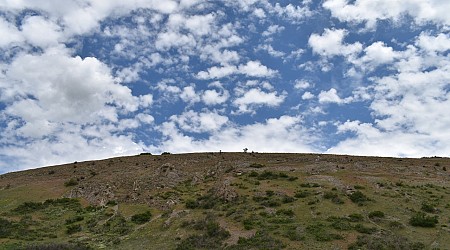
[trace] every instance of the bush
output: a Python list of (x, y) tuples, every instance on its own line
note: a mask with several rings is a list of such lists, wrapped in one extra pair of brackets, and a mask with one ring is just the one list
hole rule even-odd
[(366, 202), (371, 200), (364, 194), (360, 191), (356, 191), (349, 195), (350, 200), (355, 203), (359, 205), (361, 205), (365, 202)]
[(29, 250), (91, 250), (92, 248), (88, 246), (86, 246), (79, 244), (58, 243), (57, 243), (46, 243), (48, 244), (38, 245), (30, 245), (26, 246), (26, 249)]
[(70, 224), (72, 225), (67, 225), (66, 228), (66, 233), (68, 234), (72, 234), (82, 231), (82, 229), (81, 225), (77, 224)]
[(253, 163), (248, 166), (251, 168), (262, 168), (266, 166), (263, 164), (257, 163)]
[(381, 211), (373, 211), (374, 212), (370, 212), (368, 215), (369, 218), (372, 219), (380, 219), (385, 217), (385, 214)]
[(292, 217), (295, 215), (292, 209), (280, 209), (278, 210), (277, 210), (276, 214), (279, 215), (283, 215), (287, 216)]
[(186, 208), (191, 209), (193, 209), (198, 208), (199, 204), (197, 201), (191, 199), (187, 199), (189, 200), (186, 200), (185, 204)]
[(21, 214), (28, 213), (40, 210), (46, 208), (48, 205), (44, 203), (38, 202), (25, 202), (23, 203), (14, 209), (13, 208), (13, 212)]
[(329, 232), (327, 228), (324, 224), (318, 223), (319, 224), (315, 224), (309, 225), (306, 229), (306, 231), (314, 237), (316, 241), (321, 241), (321, 242), (325, 241), (329, 241), (342, 239), (344, 238), (340, 235), (332, 233)]
[(355, 213), (354, 214), (350, 214), (348, 217), (351, 222), (360, 222), (364, 220), (364, 219), (363, 215)]
[(300, 184), (301, 187), (308, 188), (312, 188), (319, 187), (321, 186), (317, 183), (304, 183)]
[(258, 177), (258, 173), (256, 171), (252, 171), (249, 173), (249, 177)]
[(285, 245), (279, 240), (274, 238), (264, 231), (257, 231), (253, 237), (247, 238), (239, 238), (238, 243), (225, 249), (230, 250), (237, 250), (258, 249), (280, 249), (285, 248)]
[(282, 202), (285, 203), (291, 203), (295, 201), (295, 199), (293, 197), (286, 195), (285, 194), (282, 198)]
[(372, 227), (367, 227), (361, 224), (357, 224), (355, 227), (355, 230), (360, 233), (367, 234), (371, 234), (376, 232), (377, 230), (376, 228)]
[(9, 221), (3, 218), (0, 218), (0, 238), (6, 238), (12, 234), (15, 229), (15, 226)]
[(170, 155), (172, 153), (168, 152), (164, 152), (160, 155)]
[(143, 224), (149, 221), (150, 221), (151, 217), (152, 216), (150, 211), (147, 211), (147, 212), (136, 214), (131, 217), (131, 221), (137, 224)]
[(326, 192), (325, 192), (323, 196), (324, 199), (330, 199), (333, 203), (338, 204), (343, 204), (344, 202), (338, 195), (337, 193), (330, 191)]
[(423, 203), (422, 204), (421, 210), (425, 212), (432, 213), (434, 213), (436, 210), (433, 204), (432, 204), (425, 202)]
[(418, 242), (411, 242), (406, 238), (394, 234), (386, 233), (382, 233), (380, 234), (366, 235), (358, 236), (357, 241), (349, 246), (348, 249), (351, 250), (363, 249), (372, 250), (386, 249), (407, 250), (417, 250), (426, 249), (425, 244)]
[(297, 191), (294, 196), (296, 198), (305, 198), (311, 195), (311, 192), (304, 190), (299, 190), (301, 191)]
[(190, 236), (185, 239), (179, 244), (177, 246), (176, 250), (199, 249), (219, 249), (222, 244), (222, 241), (230, 236), (229, 232), (220, 227), (221, 226), (210, 217), (206, 217), (204, 220), (194, 221), (190, 223), (191, 227), (196, 230), (201, 230), (205, 232), (202, 234), (195, 234)]
[(66, 219), (66, 225), (69, 224), (71, 224), (84, 220), (84, 217), (79, 215), (69, 219)]
[(435, 226), (438, 222), (438, 217), (436, 216), (427, 216), (426, 214), (422, 212), (419, 212), (415, 214), (410, 218), (409, 222), (412, 226), (423, 227), (435, 227)]
[(78, 185), (78, 181), (76, 179), (72, 178), (71, 179), (65, 182), (64, 185), (65, 186), (67, 187), (72, 186)]

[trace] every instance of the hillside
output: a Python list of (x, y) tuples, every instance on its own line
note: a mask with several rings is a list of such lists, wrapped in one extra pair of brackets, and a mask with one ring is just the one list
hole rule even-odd
[(450, 249), (450, 159), (437, 157), (417, 159), (300, 154), (222, 153), (143, 155), (68, 164), (0, 175), (0, 249), (282, 249), (395, 249), (441, 249)]

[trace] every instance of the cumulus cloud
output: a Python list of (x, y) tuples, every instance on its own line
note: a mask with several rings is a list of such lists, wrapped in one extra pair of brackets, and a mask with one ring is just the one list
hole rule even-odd
[(154, 148), (159, 148), (173, 152), (214, 151), (239, 151), (245, 148), (256, 151), (263, 152), (315, 152), (318, 150), (310, 144), (318, 139), (313, 137), (310, 132), (303, 126), (301, 117), (289, 116), (282, 116), (278, 118), (270, 118), (263, 122), (244, 125), (230, 124), (213, 133), (205, 139), (197, 139), (187, 135), (178, 129), (174, 123), (165, 123), (161, 126), (160, 130), (167, 138)]
[(448, 155), (450, 134), (447, 129), (450, 122), (450, 118), (446, 114), (445, 108), (449, 106), (450, 94), (448, 90), (450, 79), (450, 59), (444, 54), (440, 53), (442, 45), (434, 44), (434, 41), (439, 40), (446, 44), (441, 34), (434, 36), (421, 34), (416, 39), (417, 47), (409, 46), (407, 50), (394, 52), (401, 58), (391, 65), (397, 73), (372, 79), (372, 87), (373, 92), (370, 107), (375, 120), (371, 123), (363, 123), (359, 121), (348, 121), (337, 126), (342, 133), (353, 133), (354, 136), (340, 142), (330, 152), (348, 153), (352, 151), (359, 154), (408, 156), (413, 157), (439, 155)]
[(323, 3), (323, 7), (330, 10), (333, 16), (342, 21), (353, 22), (366, 23), (367, 27), (374, 28), (378, 20), (384, 20), (388, 19), (396, 21), (401, 20), (405, 14), (410, 16), (419, 24), (424, 24), (429, 21), (431, 21), (439, 24), (450, 25), (450, 18), (447, 11), (450, 7), (450, 3), (447, 1), (433, 1), (419, 0), (397, 1), (384, 0), (370, 1), (358, 0), (349, 2), (348, 0), (327, 0)]
[[(142, 147), (134, 142), (131, 136), (122, 134), (122, 130), (139, 127), (141, 122), (152, 123), (152, 116), (138, 115), (137, 120), (131, 119), (121, 119), (121, 115), (132, 113), (140, 107), (149, 107), (152, 103), (152, 95), (146, 95), (138, 97), (133, 96), (130, 89), (115, 82), (108, 67), (94, 58), (71, 57), (63, 50), (58, 49), (49, 51), (41, 55), (23, 55), (16, 58), (6, 70), (5, 77), (0, 82), (0, 100), (7, 106), (0, 114), (7, 121), (8, 126), (1, 130), (0, 144), (7, 145), (0, 148), (0, 155), (7, 157), (13, 157), (22, 168), (33, 166), (66, 162), (71, 159), (96, 159), (107, 156), (128, 154), (142, 151)], [(33, 155), (33, 160), (26, 156)], [(20, 156), (26, 151), (25, 157)]]
[(233, 104), (238, 107), (238, 113), (246, 113), (250, 112), (250, 113), (254, 112), (253, 108), (261, 106), (275, 107), (281, 104), (284, 100), (286, 96), (284, 94), (280, 95), (276, 92), (265, 92), (257, 88), (253, 88), (245, 92), (239, 97), (234, 100)]
[(264, 65), (262, 65), (260, 61), (249, 61), (245, 64), (240, 64), (239, 66), (229, 65), (221, 67), (217, 67), (215, 66), (210, 68), (206, 71), (200, 71), (197, 75), (198, 78), (203, 80), (212, 79), (218, 79), (226, 77), (231, 75), (238, 74), (242, 74), (251, 77), (273, 77), (278, 72), (275, 70), (273, 70)]
[(211, 132), (216, 131), (222, 128), (228, 121), (228, 117), (219, 114), (215, 112), (203, 112), (199, 113), (192, 110), (185, 112), (180, 115), (175, 115), (170, 117), (170, 121), (176, 123), (180, 129), (184, 131), (198, 133)]
[(362, 44), (358, 42), (351, 44), (345, 44), (344, 41), (345, 36), (348, 34), (348, 31), (344, 29), (325, 29), (324, 33), (320, 35), (318, 34), (313, 34), (309, 37), (308, 44), (312, 48), (313, 52), (325, 57), (342, 56), (348, 56), (358, 54), (362, 49)]
[(212, 89), (214, 90), (205, 90), (201, 98), (203, 102), (207, 105), (215, 105), (224, 103), (229, 99), (230, 95), (228, 91), (223, 89), (219, 91)]
[(306, 92), (302, 95), (302, 99), (305, 100), (309, 100), (314, 98), (315, 97), (313, 93), (312, 95), (312, 93), (308, 91)]
[(11, 44), (16, 43), (22, 42), (24, 38), (23, 37), (20, 32), (15, 25), (9, 22), (2, 17), (0, 17), (0, 34), (8, 34), (0, 36), (0, 48), (6, 47)]
[(337, 93), (337, 90), (333, 88), (329, 89), (331, 90), (325, 91), (321, 91), (318, 96), (319, 102), (320, 103), (332, 103), (341, 104), (350, 102), (354, 99), (350, 97), (344, 99), (340, 98)]

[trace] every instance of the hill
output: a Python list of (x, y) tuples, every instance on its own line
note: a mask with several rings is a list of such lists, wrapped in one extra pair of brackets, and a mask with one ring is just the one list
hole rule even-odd
[(0, 175), (0, 249), (293, 249), (450, 249), (450, 172), (450, 159), (438, 157), (415, 159), (303, 154), (221, 153), (198, 153), (192, 154), (142, 155), (68, 164)]

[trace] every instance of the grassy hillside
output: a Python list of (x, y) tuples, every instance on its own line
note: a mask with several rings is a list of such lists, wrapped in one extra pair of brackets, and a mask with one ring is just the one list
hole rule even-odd
[(307, 154), (213, 153), (177, 155), (143, 155), (69, 164), (0, 175), (0, 249), (374, 249), (450, 249), (450, 158), (405, 159)]

